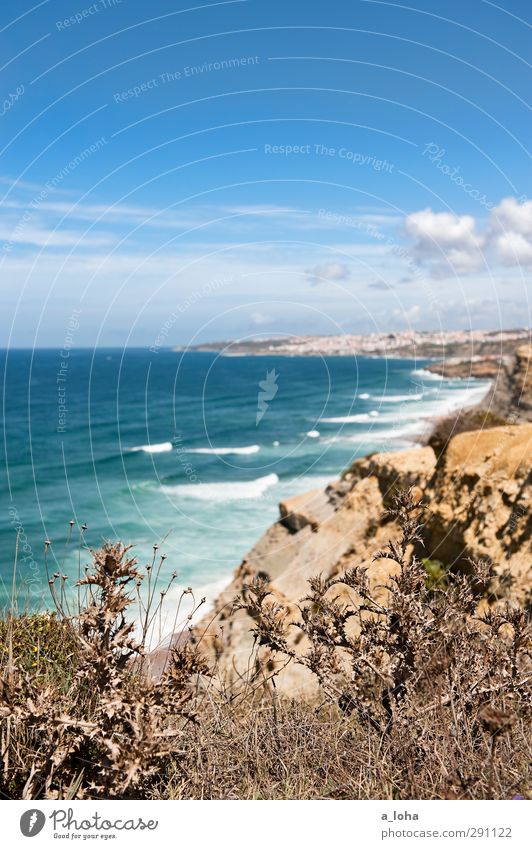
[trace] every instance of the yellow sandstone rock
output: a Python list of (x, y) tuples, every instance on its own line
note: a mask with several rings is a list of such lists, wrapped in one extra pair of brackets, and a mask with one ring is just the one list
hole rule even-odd
[[(531, 547), (531, 491), (532, 423), (464, 433), (452, 439), (440, 465), (429, 446), (401, 452), (381, 453), (356, 461), (340, 480), (332, 483), (323, 491), (317, 490), (285, 500), (281, 506), (280, 520), (268, 529), (239, 566), (229, 587), (217, 599), (214, 611), (202, 625), (207, 628), (206, 643), (229, 683), (248, 673), (255, 647), (252, 634), (253, 622), (243, 610), (231, 618), (226, 615), (231, 601), (255, 575), (269, 580), (273, 595), (291, 606), (296, 618), (296, 604), (307, 594), (309, 577), (320, 574), (324, 577), (337, 576), (357, 564), (368, 566), (370, 582), (377, 588), (387, 579), (394, 564), (386, 560), (373, 560), (374, 554), (399, 532), (395, 525), (382, 516), (395, 490), (414, 485), (428, 506), (424, 530), (425, 556), (442, 561), (447, 566), (467, 569), (470, 557), (489, 559), (500, 573), (508, 571), (513, 580), (512, 592), (520, 596), (530, 591), (532, 554)], [(291, 695), (312, 693), (316, 683), (307, 671), (292, 663), (277, 679), (277, 688)], [(297, 652), (306, 650), (299, 631), (293, 627), (292, 642)], [(258, 659), (268, 667), (269, 657), (262, 649)], [(346, 589), (342, 600), (350, 599)]]

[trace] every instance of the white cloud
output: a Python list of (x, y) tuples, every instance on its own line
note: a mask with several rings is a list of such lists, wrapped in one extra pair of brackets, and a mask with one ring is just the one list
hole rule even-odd
[(450, 298), (444, 296), (436, 302), (417, 304), (407, 304), (402, 308), (392, 310), (392, 315), (395, 320), (407, 326), (413, 325), (422, 328), (465, 329), (469, 327), (476, 329), (495, 328), (501, 326), (512, 326), (517, 327), (527, 325), (529, 320), (523, 307), (523, 303), (518, 300), (486, 296), (464, 297)]
[(263, 326), (268, 324), (272, 321), (272, 317), (259, 311), (255, 311), (250, 314), (250, 321), (252, 325), (257, 326)]
[(532, 265), (532, 241), (528, 239), (523, 235), (515, 232), (510, 232), (496, 236), (496, 249), (498, 258), (503, 265), (508, 266), (522, 265), (527, 266)]
[(63, 248), (76, 247), (80, 249), (99, 247), (105, 247), (113, 245), (116, 241), (111, 234), (86, 235), (85, 233), (67, 230), (52, 230), (35, 226), (20, 227), (11, 229), (0, 226), (0, 241), (7, 245), (31, 245), (46, 248)]
[(314, 285), (325, 282), (338, 282), (347, 280), (350, 276), (350, 269), (345, 263), (337, 262), (332, 262), (321, 265), (318, 265), (313, 268), (306, 271), (309, 280)]
[(509, 197), (502, 200), (500, 204), (492, 210), (492, 226), (498, 226), (505, 230), (517, 232), (532, 238), (532, 200), (528, 200), (521, 203), (514, 197)]
[(413, 253), (418, 262), (429, 264), (433, 275), (437, 277), (447, 276), (453, 273), (467, 273), (482, 268), (483, 260), (482, 246), (483, 242), (482, 236), (477, 233), (475, 217), (469, 215), (457, 216), (447, 212), (437, 213), (427, 208), (407, 216), (405, 223), (406, 233), (414, 240)]
[(369, 283), (368, 287), (376, 290), (387, 291), (391, 291), (394, 287), (390, 284), (382, 280), (376, 280)]
[(420, 263), (429, 267), (432, 275), (438, 278), (474, 272), (485, 266), (498, 266), (515, 267), (532, 265), (532, 201), (519, 202), (515, 197), (507, 197), (491, 210), (490, 217), (482, 230), (478, 229), (480, 223), (471, 215), (458, 216), (447, 212), (435, 212), (429, 208), (409, 214), (405, 221), (405, 232), (414, 242), (412, 250), (415, 259)]
[(527, 201), (520, 203), (514, 197), (509, 197), (502, 200), (500, 204), (492, 210), (488, 232), (488, 237), (493, 243), (497, 258), (504, 266), (532, 265), (532, 201)]
[(402, 309), (395, 309), (391, 312), (394, 318), (407, 324), (408, 326), (418, 324), (424, 320), (424, 312), (419, 304), (414, 304), (409, 307)]

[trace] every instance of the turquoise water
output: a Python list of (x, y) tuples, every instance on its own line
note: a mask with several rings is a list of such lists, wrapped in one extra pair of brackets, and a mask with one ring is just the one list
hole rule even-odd
[[(427, 418), (478, 400), (487, 391), (487, 383), (439, 380), (423, 370), (424, 362), (362, 358), (221, 357), (213, 354), (107, 350), (71, 351), (66, 359), (53, 350), (3, 352), (4, 427), (0, 518), (1, 590), (4, 602), (9, 597), (16, 539), (19, 534), (18, 587), (36, 604), (49, 605), (44, 563), (44, 539), (50, 539), (50, 570), (59, 568), (73, 578), (77, 573), (79, 527), (85, 523), (84, 544), (94, 548), (107, 538), (133, 543), (139, 559), (150, 558), (154, 542), (166, 556), (163, 572), (178, 571), (180, 585), (211, 589), (224, 583), (254, 541), (278, 515), (277, 502), (288, 494), (307, 490), (335, 478), (354, 458), (376, 450), (396, 450), (409, 444), (427, 425)], [(66, 547), (70, 519), (75, 521), (71, 543)]]

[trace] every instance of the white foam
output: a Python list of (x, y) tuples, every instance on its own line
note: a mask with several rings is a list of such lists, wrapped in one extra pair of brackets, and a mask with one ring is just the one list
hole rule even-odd
[(404, 422), (404, 423), (395, 427), (383, 429), (373, 429), (357, 434), (339, 434), (323, 441), (327, 444), (340, 443), (348, 443), (378, 445), (384, 442), (400, 440), (404, 437), (413, 437), (426, 432), (430, 427), (430, 423), (424, 419), (417, 419)]
[(242, 500), (259, 498), (268, 488), (278, 483), (279, 479), (277, 475), (273, 473), (251, 481), (243, 481), (181, 484), (173, 486), (163, 485), (160, 490), (169, 496), (206, 501), (226, 502), (236, 500)]
[(417, 401), (423, 399), (423, 393), (410, 393), (412, 394), (396, 395), (384, 395), (377, 400), (382, 403), (393, 403), (407, 401)]
[(441, 381), (445, 379), (443, 376), (432, 372), (425, 369), (417, 369), (412, 371), (412, 375), (419, 378), (423, 381), (427, 380), (432, 381)]
[(361, 399), (366, 400), (370, 398), (370, 394), (368, 393), (359, 393), (357, 397)]
[(441, 415), (456, 411), (464, 407), (472, 406), (480, 402), (486, 395), (490, 389), (491, 383), (487, 381), (478, 381), (478, 385), (472, 386), (466, 389), (456, 390), (452, 390), (444, 394), (435, 402), (431, 406), (431, 415)]
[(139, 446), (135, 446), (130, 450), (136, 452), (142, 451), (143, 452), (152, 454), (157, 453), (162, 453), (172, 451), (173, 447), (172, 442), (163, 442), (165, 443), (154, 444), (150, 444)]
[(320, 432), (317, 430), (309, 430), (306, 435), (310, 438), (319, 438), (320, 436)]
[[(485, 396), (489, 390), (491, 385), (490, 381), (475, 381), (474, 385), (462, 389), (438, 388), (437, 397), (415, 406), (415, 419), (413, 407), (408, 414), (392, 411), (380, 416), (377, 425), (364, 433), (354, 434), (338, 434), (325, 441), (329, 443), (340, 442), (351, 442), (359, 444), (377, 444), (410, 436), (417, 436), (427, 433), (431, 426), (430, 420), (479, 403)], [(377, 426), (385, 423), (395, 423), (392, 428), (381, 429)], [(344, 417), (341, 421), (350, 420), (359, 420), (355, 417)], [(366, 420), (371, 421), (369, 415)]]
[(250, 446), (237, 447), (207, 448), (194, 448), (186, 449), (187, 453), (213, 455), (223, 456), (230, 455), (249, 455), (257, 453), (261, 450), (259, 445), (252, 445)]
[(327, 417), (320, 420), (323, 423), (333, 423), (337, 424), (350, 423), (360, 423), (370, 421), (370, 415), (366, 413), (358, 414), (346, 416), (332, 417)]

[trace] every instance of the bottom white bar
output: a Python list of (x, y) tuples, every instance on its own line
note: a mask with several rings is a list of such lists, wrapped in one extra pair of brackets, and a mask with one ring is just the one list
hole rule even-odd
[(409, 802), (357, 801), (175, 801), (27, 802), (11, 801), (3, 803), (1, 843), (6, 847), (32, 846), (37, 847), (84, 845), (167, 848), (183, 846), (214, 849), (221, 846), (233, 849), (284, 849), (292, 843), (310, 849), (322, 849), (336, 842), (347, 849), (402, 846), (467, 847), (471, 846), (522, 847), (532, 845), (530, 832), (531, 802), (517, 799), (510, 801), (415, 801)]

